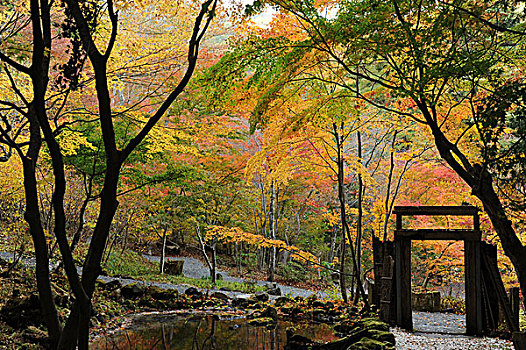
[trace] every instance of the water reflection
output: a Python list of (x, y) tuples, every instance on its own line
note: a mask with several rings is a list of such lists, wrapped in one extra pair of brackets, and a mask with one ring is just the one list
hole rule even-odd
[(90, 347), (97, 350), (108, 349), (147, 349), (224, 350), (281, 350), (285, 348), (286, 338), (285, 330), (293, 325), (297, 333), (319, 341), (329, 341), (335, 339), (332, 330), (329, 326), (321, 324), (302, 324), (280, 321), (274, 327), (270, 328), (263, 326), (252, 326), (248, 324), (246, 319), (219, 320), (211, 315), (181, 318), (181, 316), (173, 316), (163, 319), (159, 317), (146, 317), (134, 323), (133, 328), (110, 337), (99, 340)]

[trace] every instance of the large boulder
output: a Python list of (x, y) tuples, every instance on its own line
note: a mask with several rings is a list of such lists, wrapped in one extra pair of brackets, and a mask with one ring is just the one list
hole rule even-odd
[(183, 272), (184, 260), (167, 260), (169, 261), (165, 261), (164, 267), (164, 271), (166, 274), (175, 275), (183, 275)]
[(250, 294), (238, 294), (240, 295), (236, 295), (232, 301), (232, 306), (236, 307), (245, 308), (256, 303), (256, 299), (255, 299), (254, 295)]
[(364, 337), (349, 347), (348, 346), (347, 350), (384, 350), (395, 349), (393, 345), (391, 345), (388, 343), (380, 341), (376, 339), (372, 339), (368, 337)]
[(136, 283), (132, 283), (127, 285), (126, 285), (121, 288), (121, 294), (124, 298), (133, 299), (142, 297), (144, 294), (146, 289), (143, 284)]
[(277, 284), (278, 283), (273, 282), (271, 283), (266, 283), (265, 286), (266, 292), (270, 295), (276, 296), (280, 296), (282, 295), (281, 290)]
[(175, 289), (163, 289), (156, 286), (153, 286), (148, 288), (148, 293), (153, 299), (158, 300), (169, 300), (176, 299), (178, 295), (178, 291)]
[(290, 298), (285, 296), (281, 296), (277, 298), (276, 298), (275, 302), (275, 306), (280, 307), (288, 303), (292, 303), (293, 301), (294, 300)]
[(411, 292), (412, 306), (413, 310), (417, 311), (436, 312), (441, 312), (440, 292), (436, 291), (431, 291), (429, 292)]
[(20, 329), (32, 325), (36, 326), (40, 325), (42, 321), (40, 307), (39, 297), (36, 293), (31, 295), (13, 299), (8, 299), (0, 311), (0, 319), (13, 328)]
[(101, 278), (97, 279), (97, 285), (100, 289), (108, 291), (113, 291), (117, 289), (122, 288), (122, 283), (117, 279), (107, 281)]
[(277, 321), (278, 317), (278, 314), (276, 309), (271, 306), (269, 306), (261, 313), (261, 317), (267, 317)]
[(186, 289), (185, 292), (186, 295), (192, 297), (193, 299), (200, 298), (203, 296), (202, 292), (200, 292), (197, 288), (193, 287), (190, 287)]
[(213, 298), (225, 301), (229, 300), (229, 297), (224, 293), (217, 291), (216, 291), (211, 294), (211, 298)]
[(258, 291), (255, 293), (255, 297), (258, 301), (265, 302), (269, 300), (269, 295), (266, 293), (262, 291)]

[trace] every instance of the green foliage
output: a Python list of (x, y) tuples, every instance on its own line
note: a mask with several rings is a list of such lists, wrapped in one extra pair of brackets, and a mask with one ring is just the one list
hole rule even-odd
[(294, 261), (291, 261), (286, 264), (277, 264), (277, 274), (281, 276), (284, 280), (292, 282), (306, 282), (310, 280), (314, 277), (312, 273), (311, 269), (307, 269), (300, 264)]
[(498, 181), (499, 188), (506, 194), (512, 208), (520, 210), (526, 209), (526, 155), (524, 151), (526, 147), (526, 108), (524, 104), (526, 100), (526, 84), (521, 81), (513, 81), (498, 88), (485, 98), (483, 104), (477, 111), (477, 120), (482, 142), (481, 151), (485, 166), (490, 169)]
[(449, 310), (454, 313), (456, 314), (463, 315), (465, 314), (465, 302), (464, 300), (460, 298), (456, 298), (448, 296), (441, 296), (441, 310)]

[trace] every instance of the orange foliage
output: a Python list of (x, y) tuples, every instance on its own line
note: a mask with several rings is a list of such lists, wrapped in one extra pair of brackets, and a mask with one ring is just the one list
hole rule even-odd
[(219, 242), (230, 243), (239, 243), (241, 242), (253, 245), (259, 248), (269, 248), (273, 247), (291, 252), (291, 258), (302, 262), (313, 263), (317, 263), (318, 259), (312, 254), (302, 250), (294, 246), (287, 245), (284, 241), (269, 239), (261, 235), (246, 232), (237, 227), (211, 226), (206, 232), (205, 241), (210, 241), (215, 240)]

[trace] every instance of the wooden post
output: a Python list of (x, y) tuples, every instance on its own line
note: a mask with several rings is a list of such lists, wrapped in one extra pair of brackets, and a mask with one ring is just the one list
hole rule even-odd
[(480, 253), (480, 242), (476, 241), (465, 241), (465, 276), (466, 298), (466, 335), (482, 335), (482, 305), (481, 276)]
[(383, 267), (382, 276), (380, 280), (379, 291), (379, 316), (382, 321), (386, 322), (391, 324), (392, 322), (394, 311), (395, 301), (391, 298), (392, 294), (393, 282), (393, 267), (394, 263), (393, 259), (390, 255), (386, 255), (384, 259)]
[(397, 313), (396, 323), (402, 328), (412, 331), (413, 327), (412, 317), (411, 296), (411, 265), (410, 261), (411, 245), (411, 240), (405, 239), (399, 239), (395, 241), (395, 251), (396, 258), (395, 262), (396, 278), (396, 315)]
[(385, 243), (381, 243), (379, 239), (373, 235), (373, 261), (374, 265), (373, 266), (375, 287), (372, 292), (372, 300), (371, 304), (376, 306), (377, 311), (380, 307), (380, 297), (381, 283), (381, 279), (383, 275), (383, 265), (384, 253), (385, 249), (382, 249)]
[[(496, 331), (498, 329), (499, 319), (499, 300), (497, 292), (490, 280), (491, 273), (483, 263), (481, 267), (482, 283), (485, 293), (486, 313), (488, 314), (483, 315), (485, 319), (487, 327), (488, 328), (483, 331), (490, 330)], [(497, 247), (485, 242), (481, 242), (481, 254), (488, 263), (491, 266), (497, 266)]]
[(509, 292), (509, 298), (511, 309), (512, 314), (512, 318), (515, 324), (517, 329), (519, 329), (519, 310), (520, 306), (519, 293), (519, 288), (517, 287), (512, 287)]

